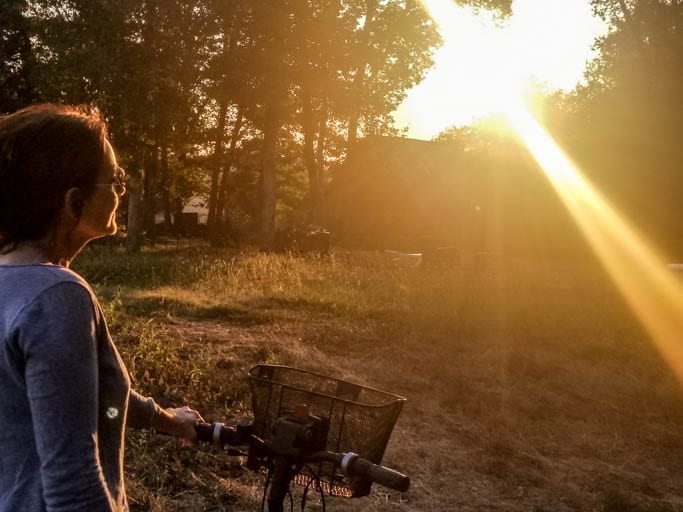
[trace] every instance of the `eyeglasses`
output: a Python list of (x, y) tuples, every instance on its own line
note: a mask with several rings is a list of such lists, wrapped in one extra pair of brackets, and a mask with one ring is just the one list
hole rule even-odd
[(96, 186), (110, 186), (115, 193), (119, 196), (123, 196), (126, 191), (126, 174), (124, 169), (117, 166), (115, 170), (112, 178), (110, 182), (101, 183), (97, 183)]

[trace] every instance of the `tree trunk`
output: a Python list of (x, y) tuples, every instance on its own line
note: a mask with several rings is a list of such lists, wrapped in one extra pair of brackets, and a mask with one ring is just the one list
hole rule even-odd
[(221, 225), (221, 234), (225, 234), (223, 232), (225, 227), (230, 227), (223, 225), (226, 220), (228, 207), (227, 202), (229, 177), (234, 159), (234, 155), (244, 118), (242, 106), (239, 106), (235, 122), (232, 132), (226, 160), (220, 182), (217, 203), (216, 222)]
[[(222, 184), (225, 174), (230, 170), (225, 168), (224, 155), (225, 128), (228, 109), (230, 103), (229, 94), (226, 90), (220, 101), (219, 113), (216, 138), (214, 148), (214, 165), (212, 175), (208, 211), (207, 226), (211, 243), (215, 243), (222, 218)], [(226, 10), (222, 11), (223, 17), (223, 49), (221, 57), (224, 66), (229, 69), (230, 57), (237, 43), (236, 31), (238, 25), (234, 21), (233, 17), (234, 13), (229, 2), (222, 6)], [(223, 75), (221, 80), (226, 81), (227, 77)], [(227, 87), (224, 82), (221, 87)]]
[(356, 112), (350, 117), (347, 135), (347, 152), (353, 145), (357, 139), (357, 134), (360, 114)]
[[(350, 148), (356, 142), (360, 116), (360, 109), (359, 105), (362, 95), (361, 93), (364, 86), (364, 79), (367, 72), (367, 62), (362, 62), (357, 66), (351, 89), (353, 96), (352, 100), (355, 104), (350, 115), (347, 136), (347, 148)], [(365, 21), (360, 38), (359, 44), (369, 46), (372, 29), (371, 27), (374, 22), (378, 7), (378, 0), (367, 0), (366, 3)]]
[(320, 192), (320, 174), (314, 150), (314, 144), (315, 132), (313, 124), (313, 114), (310, 93), (307, 86), (305, 84), (302, 89), (302, 94), (303, 112), (302, 123), (304, 135), (304, 146), (303, 150), (304, 162), (308, 172), (309, 184), (309, 202), (311, 221), (315, 224), (319, 224)]
[(141, 248), (143, 225), (142, 174), (139, 164), (140, 158), (136, 165), (132, 166), (128, 173), (127, 190), (128, 205), (127, 220), (127, 234), (126, 243), (128, 252), (137, 253)]
[(155, 213), (155, 188), (157, 184), (157, 180), (159, 165), (159, 148), (156, 146), (149, 146), (145, 152), (144, 165), (142, 200), (143, 198), (142, 206), (143, 228), (148, 234), (153, 230)]
[(168, 186), (170, 178), (169, 173), (168, 157), (169, 151), (169, 147), (165, 147), (162, 149), (161, 174), (161, 184), (162, 182), (161, 196), (164, 224), (167, 231), (171, 229), (171, 214), (169, 190)]
[(318, 137), (316, 145), (316, 156), (318, 175), (317, 181), (318, 183), (318, 221), (321, 225), (327, 217), (323, 203), (323, 191), (326, 186), (324, 168), (325, 170), (324, 151), (327, 134), (327, 118), (328, 114), (327, 105), (324, 100), (320, 110), (318, 133)]
[(220, 220), (217, 214), (219, 207), (218, 197), (220, 174), (221, 166), (223, 158), (223, 145), (225, 134), (225, 125), (229, 100), (225, 96), (221, 101), (215, 139), (213, 157), (213, 162), (208, 209), (207, 226), (211, 239), (213, 239), (215, 230)]
[(264, 137), (262, 153), (262, 166), (261, 173), (262, 193), (260, 246), (262, 250), (271, 250), (273, 246), (275, 231), (276, 183), (276, 165), (275, 158), (278, 132), (280, 125), (280, 121), (278, 113), (278, 108), (272, 103), (268, 103), (265, 108)]

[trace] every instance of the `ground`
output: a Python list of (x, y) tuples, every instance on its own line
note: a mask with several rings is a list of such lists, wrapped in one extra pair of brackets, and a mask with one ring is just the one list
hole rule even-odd
[[(253, 260), (241, 255), (228, 264), (206, 257), (192, 284), (137, 286), (110, 281), (99, 289), (115, 335), (137, 386), (167, 405), (190, 403), (200, 409), (206, 420), (229, 422), (251, 412), (245, 373), (258, 363), (284, 364), (313, 370), (403, 395), (407, 398), (382, 462), (411, 476), (411, 490), (403, 494), (374, 486), (371, 496), (356, 500), (326, 499), (327, 510), (393, 511), (683, 511), (683, 415), (681, 384), (612, 290), (591, 271), (570, 263), (539, 266), (524, 262), (513, 268), (429, 270), (427, 274), (381, 255), (336, 255), (329, 259)], [(146, 432), (129, 435), (127, 469), (132, 510), (259, 510), (263, 478), (243, 467), (243, 460), (205, 447), (184, 450), (169, 440)], [(321, 510), (320, 500), (311, 496), (307, 510)], [(227, 275), (240, 275), (240, 281), (220, 281)]]

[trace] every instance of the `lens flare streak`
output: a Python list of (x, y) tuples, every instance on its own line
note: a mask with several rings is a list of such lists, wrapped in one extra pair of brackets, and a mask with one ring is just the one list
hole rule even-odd
[(683, 288), (680, 281), (671, 272), (645, 239), (630, 226), (587, 180), (552, 138), (525, 108), (519, 107), (508, 112), (508, 119), (544, 172), (574, 218), (582, 232), (630, 306), (678, 377), (679, 383), (683, 384)]

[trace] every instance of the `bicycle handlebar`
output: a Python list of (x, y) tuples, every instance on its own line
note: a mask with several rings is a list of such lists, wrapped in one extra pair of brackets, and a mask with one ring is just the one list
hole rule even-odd
[[(368, 460), (354, 453), (338, 453), (327, 451), (315, 451), (308, 453), (302, 454), (300, 462), (330, 462), (340, 467), (343, 473), (350, 478), (358, 477), (369, 480), (385, 487), (401, 492), (406, 492), (410, 485), (410, 478), (406, 475), (387, 467), (375, 464)], [(252, 434), (246, 423), (238, 423), (237, 428), (225, 426), (221, 423), (199, 423), (196, 427), (198, 440), (220, 446), (227, 444), (232, 446), (254, 444), (272, 455), (277, 456), (270, 448), (268, 443)]]
[(376, 464), (351, 452), (345, 453), (337, 453), (325, 451), (311, 453), (306, 459), (311, 462), (324, 461), (333, 462), (339, 466), (344, 474), (350, 477), (359, 477), (367, 479), (391, 489), (402, 492), (407, 492), (410, 484), (410, 477), (388, 467)]

